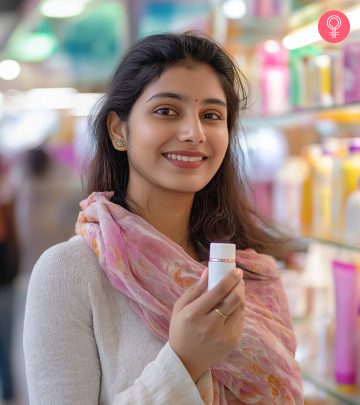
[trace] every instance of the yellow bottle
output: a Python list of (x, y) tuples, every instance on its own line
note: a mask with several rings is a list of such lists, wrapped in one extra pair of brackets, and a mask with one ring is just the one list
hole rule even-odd
[(331, 231), (331, 187), (332, 179), (333, 159), (330, 154), (323, 152), (323, 154), (314, 161), (313, 174), (312, 206), (313, 207), (312, 226), (312, 231), (315, 236), (329, 238)]
[(304, 180), (302, 193), (301, 212), (301, 223), (303, 232), (306, 236), (311, 232), (313, 212), (312, 200), (313, 182), (313, 170), (316, 160), (322, 153), (320, 144), (310, 144), (305, 146), (304, 146), (301, 152), (302, 157), (303, 157), (307, 167), (304, 173)]

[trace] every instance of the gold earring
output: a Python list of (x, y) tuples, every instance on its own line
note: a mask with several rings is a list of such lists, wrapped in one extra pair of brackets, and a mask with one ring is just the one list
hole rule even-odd
[(119, 147), (124, 147), (128, 144), (125, 143), (127, 142), (123, 140), (119, 140), (115, 142), (116, 146)]

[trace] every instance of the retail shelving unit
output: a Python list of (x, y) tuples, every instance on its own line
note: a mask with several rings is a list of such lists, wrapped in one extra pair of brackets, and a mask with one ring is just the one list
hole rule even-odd
[[(249, 51), (253, 58), (255, 47), (261, 42), (268, 39), (281, 40), (285, 35), (319, 19), (322, 14), (331, 10), (347, 10), (359, 5), (358, 0), (327, 0), (323, 1), (307, 1), (307, 5), (297, 9), (289, 15), (264, 18), (253, 17), (249, 16), (238, 22), (231, 22), (228, 28), (229, 36), (229, 50), (234, 52), (236, 58), (241, 60), (243, 52)], [(307, 105), (290, 107), (280, 113), (272, 114), (262, 110), (258, 105), (245, 112), (241, 122), (241, 126), (245, 132), (262, 127), (272, 127), (285, 129), (290, 126), (301, 128), (313, 127), (321, 121), (332, 121), (341, 128), (349, 130), (356, 128), (359, 132), (360, 122), (360, 99), (347, 104), (333, 100), (322, 105)], [(309, 385), (315, 387), (323, 393), (322, 397), (324, 402), (316, 402), (306, 401), (305, 403), (340, 405), (341, 404), (360, 405), (360, 387), (354, 392), (350, 393), (342, 391), (335, 383), (332, 367), (321, 373), (313, 360), (308, 359), (307, 363), (301, 363), (304, 385)], [(360, 246), (352, 246), (338, 239), (315, 235), (310, 232), (306, 232), (298, 236), (299, 245), (305, 246), (314, 241), (323, 244), (360, 253)], [(295, 332), (298, 326), (302, 328), (308, 319), (294, 320)], [(335, 49), (342, 44), (323, 44), (329, 49)], [(250, 70), (250, 75), (257, 75)]]
[(346, 104), (333, 105), (328, 107), (318, 106), (320, 107), (302, 108), (292, 109), (279, 114), (263, 114), (251, 111), (245, 113), (245, 115), (242, 120), (242, 125), (247, 129), (255, 128), (261, 125), (267, 125), (279, 127), (285, 127), (289, 125), (293, 126), (295, 122), (299, 122), (303, 126), (322, 120), (334, 120), (338, 122), (338, 124), (345, 125), (348, 127), (355, 126), (359, 126), (360, 122), (360, 101)]

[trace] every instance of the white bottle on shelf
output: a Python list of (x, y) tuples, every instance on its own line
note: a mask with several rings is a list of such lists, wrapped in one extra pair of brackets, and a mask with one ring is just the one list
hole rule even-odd
[(346, 201), (345, 206), (345, 242), (351, 245), (360, 246), (360, 178), (359, 176), (358, 185), (358, 189), (349, 195)]
[(286, 159), (283, 165), (278, 171), (275, 176), (273, 186), (273, 199), (272, 203), (273, 213), (273, 219), (277, 225), (286, 231), (296, 234), (300, 234), (302, 226), (302, 203), (304, 183), (309, 169), (307, 163), (303, 157), (291, 156)]

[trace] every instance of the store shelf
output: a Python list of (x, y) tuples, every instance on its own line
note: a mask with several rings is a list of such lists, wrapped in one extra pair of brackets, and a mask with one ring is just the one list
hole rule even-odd
[(342, 401), (347, 404), (352, 405), (360, 405), (360, 390), (358, 387), (356, 392), (351, 394), (343, 392), (337, 388), (335, 381), (331, 375), (321, 376), (320, 374), (316, 374), (313, 370), (304, 368), (302, 368), (302, 375), (304, 380), (309, 381), (320, 389), (324, 391), (329, 395)]
[(330, 10), (347, 10), (358, 5), (358, 0), (314, 0), (305, 5), (293, 10), (289, 7), (284, 6), (278, 15), (255, 16), (251, 13), (247, 13), (243, 18), (230, 21), (234, 32), (238, 35), (234, 35), (234, 39), (237, 43), (248, 44), (252, 45), (267, 38), (282, 40), (285, 35), (304, 26), (314, 22), (318, 20), (322, 14)]
[[(328, 317), (326, 321), (319, 319), (315, 320), (312, 316), (293, 319), (293, 324), (298, 346), (297, 347), (296, 358), (300, 365), (302, 376), (304, 383), (304, 394), (306, 399), (309, 392), (306, 388), (312, 387), (314, 394), (310, 398), (327, 400), (319, 404), (354, 405), (360, 405), (360, 386), (354, 388), (354, 392), (343, 392), (337, 385), (334, 379), (334, 367), (333, 363), (334, 359), (334, 323)], [(320, 332), (316, 330), (319, 322), (327, 322), (323, 324), (325, 329)], [(315, 321), (317, 326), (313, 326)], [(318, 333), (323, 333), (320, 337)]]
[(250, 110), (246, 112), (242, 120), (242, 124), (246, 127), (257, 127), (262, 123), (267, 123), (273, 125), (280, 126), (293, 125), (300, 122), (303, 124), (307, 122), (312, 122), (324, 119), (331, 119), (339, 123), (354, 124), (360, 124), (360, 101), (352, 103), (339, 105), (325, 106), (320, 106), (308, 108), (297, 108), (278, 114), (267, 115), (269, 114), (256, 113)]
[(360, 253), (360, 246), (354, 245), (347, 243), (344, 241), (333, 239), (329, 237), (319, 236), (307, 233), (303, 233), (300, 237), (295, 237), (299, 242), (300, 245), (307, 246), (313, 241), (317, 241), (324, 244), (336, 246), (337, 247), (346, 249), (354, 251)]
[(317, 0), (310, 2), (310, 4), (300, 7), (296, 10), (293, 11), (289, 17), (288, 28), (293, 30), (317, 20), (324, 13), (330, 10), (345, 10), (358, 5), (358, 0), (330, 0), (316, 1)]

